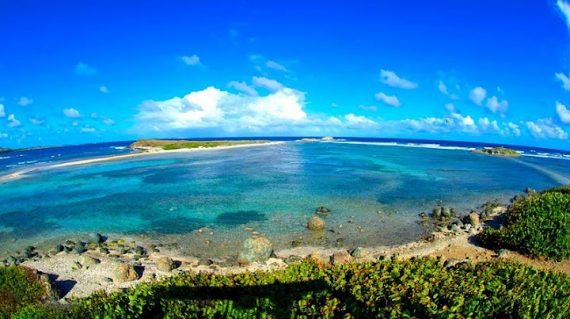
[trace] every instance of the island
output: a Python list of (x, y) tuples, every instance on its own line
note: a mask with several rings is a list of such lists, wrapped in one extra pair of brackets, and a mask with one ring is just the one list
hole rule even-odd
[(489, 155), (493, 156), (514, 157), (522, 156), (521, 155), (518, 151), (511, 149), (503, 147), (485, 147), (481, 149), (476, 149), (471, 152)]
[(3, 153), (12, 151), (11, 149), (7, 148), (0, 148), (0, 153)]
[(232, 146), (239, 146), (268, 143), (271, 141), (265, 140), (202, 140), (204, 141), (196, 140), (170, 140), (148, 139), (143, 140), (139, 140), (131, 144), (129, 147), (134, 150), (153, 151), (161, 151), (186, 149), (205, 148), (227, 147)]

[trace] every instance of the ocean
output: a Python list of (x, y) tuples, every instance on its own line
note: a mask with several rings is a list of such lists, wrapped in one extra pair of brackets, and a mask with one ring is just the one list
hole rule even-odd
[[(570, 152), (512, 146), (524, 155), (517, 158), (494, 157), (471, 153), (471, 149), (490, 144), (417, 140), (345, 138), (335, 142), (298, 143), (297, 138), (272, 138), (286, 143), (258, 147), (179, 153), (167, 153), (79, 166), (36, 170), (20, 179), (0, 183), (0, 258), (27, 245), (50, 245), (68, 238), (80, 238), (88, 233), (98, 232), (116, 237), (136, 238), (156, 243), (176, 243), (183, 253), (196, 256), (223, 256), (235, 254), (241, 241), (249, 236), (251, 229), (268, 237), (277, 249), (291, 247), (292, 240), (299, 240), (303, 245), (329, 247), (381, 246), (407, 243), (423, 237), (431, 229), (421, 224), (418, 215), (421, 211), (430, 212), (435, 205), (441, 203), (463, 213), (479, 208), (485, 201), (498, 199), (504, 203), (527, 188), (542, 189), (570, 183)], [(110, 143), (48, 148), (0, 153), (0, 174), (73, 160), (130, 153), (129, 142)], [(304, 228), (318, 206), (325, 206), (333, 210), (325, 219), (328, 231), (315, 235)]]

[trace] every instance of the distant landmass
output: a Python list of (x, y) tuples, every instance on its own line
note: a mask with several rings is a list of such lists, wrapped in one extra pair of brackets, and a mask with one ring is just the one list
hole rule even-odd
[(521, 156), (521, 154), (515, 150), (503, 147), (485, 147), (487, 148), (477, 149), (472, 152), (483, 154), (495, 156), (516, 157)]
[(181, 149), (204, 148), (210, 148), (226, 146), (231, 146), (266, 143), (271, 142), (266, 140), (214, 140), (208, 141), (176, 140), (154, 140), (140, 140), (133, 143), (129, 146), (131, 149), (148, 150), (156, 149), (169, 150)]
[(0, 153), (7, 152), (13, 151), (11, 149), (7, 148), (0, 148)]

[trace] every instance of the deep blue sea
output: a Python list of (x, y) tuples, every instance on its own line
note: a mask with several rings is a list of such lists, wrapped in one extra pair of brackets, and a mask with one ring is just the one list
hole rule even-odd
[[(429, 230), (419, 223), (418, 213), (431, 210), (439, 201), (463, 213), (495, 198), (505, 202), (528, 187), (539, 189), (570, 183), (570, 153), (544, 149), (516, 147), (524, 156), (517, 158), (492, 157), (468, 152), (471, 148), (489, 145), (457, 142), (381, 139), (345, 139), (339, 142), (298, 143), (294, 138), (272, 140), (286, 140), (284, 144), (232, 149), (160, 154), (87, 165), (37, 170), (20, 179), (2, 182), (0, 189), (0, 256), (28, 244), (47, 245), (63, 238), (75, 238), (93, 232), (178, 244), (185, 253), (199, 256), (210, 255), (231, 255), (242, 240), (251, 234), (244, 229), (250, 227), (270, 238), (277, 248), (288, 248), (293, 239), (300, 239), (304, 245), (333, 246), (379, 246), (406, 243), (417, 239)], [(32, 167), (46, 167), (54, 163), (72, 160), (129, 153), (128, 142), (111, 143), (49, 148), (0, 153), (0, 175)], [(326, 218), (328, 232), (316, 235), (306, 230), (304, 226), (316, 208), (323, 205), (333, 210)]]

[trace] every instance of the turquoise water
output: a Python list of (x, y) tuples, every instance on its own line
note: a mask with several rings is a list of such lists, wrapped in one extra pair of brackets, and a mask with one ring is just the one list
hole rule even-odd
[[(304, 245), (343, 246), (373, 246), (399, 244), (417, 239), (429, 230), (419, 223), (418, 212), (428, 211), (440, 201), (461, 211), (476, 208), (486, 201), (497, 198), (505, 202), (528, 187), (541, 189), (559, 185), (570, 179), (570, 160), (523, 157), (515, 159), (492, 157), (471, 153), (467, 151), (358, 144), (289, 142), (284, 144), (256, 147), (154, 155), (125, 160), (42, 171), (20, 179), (0, 184), (0, 244), (4, 251), (28, 244), (40, 244), (95, 231), (116, 236), (140, 237), (148, 240), (179, 243), (185, 253), (196, 255), (217, 255), (232, 254), (240, 242), (250, 234), (243, 229), (248, 226), (269, 237), (277, 248), (290, 247), (291, 240), (301, 238)], [(326, 217), (327, 227), (334, 230), (318, 235), (309, 233), (304, 226), (316, 208), (323, 205), (334, 211)]]

